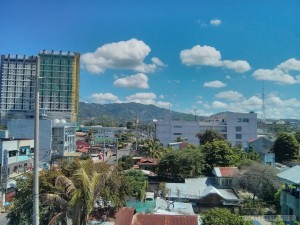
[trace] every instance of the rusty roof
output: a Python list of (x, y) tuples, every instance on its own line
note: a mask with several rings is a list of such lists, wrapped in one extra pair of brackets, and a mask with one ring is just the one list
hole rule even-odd
[(131, 225), (132, 223), (133, 216), (135, 212), (135, 209), (133, 208), (124, 207), (122, 208), (117, 212), (116, 217), (115, 225)]
[(239, 173), (239, 171), (237, 167), (215, 167), (217, 171), (219, 168), (220, 176), (218, 177), (233, 177)]
[(156, 158), (142, 158), (136, 163), (139, 165), (157, 165), (158, 162)]
[(198, 225), (198, 219), (197, 215), (171, 215), (153, 214), (135, 214), (132, 225)]

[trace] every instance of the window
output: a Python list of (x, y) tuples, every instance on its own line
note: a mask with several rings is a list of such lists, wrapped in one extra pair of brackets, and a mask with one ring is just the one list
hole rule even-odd
[(182, 135), (182, 133), (174, 133), (174, 135)]
[(237, 121), (238, 122), (242, 122), (242, 118), (238, 118)]
[(236, 139), (242, 139), (242, 134), (236, 134)]
[(243, 118), (243, 122), (249, 122), (249, 118)]
[(241, 126), (237, 126), (236, 129), (237, 132), (241, 132), (242, 131), (242, 127)]
[(17, 155), (17, 150), (12, 150), (14, 151), (9, 151), (9, 157), (13, 157)]
[(179, 125), (175, 125), (174, 128), (181, 128), (183, 127)]

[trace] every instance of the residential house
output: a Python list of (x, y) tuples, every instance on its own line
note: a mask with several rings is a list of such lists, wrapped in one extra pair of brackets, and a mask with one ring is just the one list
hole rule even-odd
[(169, 191), (166, 195), (166, 199), (176, 201), (190, 202), (193, 206), (195, 212), (197, 212), (214, 207), (226, 207), (233, 210), (235, 208), (240, 206), (241, 200), (238, 195), (233, 188), (222, 188), (217, 186), (214, 177), (201, 177), (199, 178), (191, 178), (185, 179), (185, 183), (166, 183), (166, 187)]
[(291, 168), (285, 170), (277, 174), (278, 178), (285, 183), (285, 187), (281, 192), (280, 200), (281, 212), (282, 215), (291, 215), (296, 217), (297, 221), (300, 221), (300, 165), (299, 167), (298, 165)]
[(238, 175), (239, 171), (237, 167), (214, 167), (212, 173), (215, 175), (217, 184), (218, 186), (223, 188), (225, 187), (229, 187), (229, 188), (233, 187), (233, 182), (236, 176)]
[(159, 214), (150, 214), (138, 213), (134, 214), (135, 212), (133, 208), (121, 208), (116, 215), (116, 218), (115, 225), (172, 225), (176, 224), (185, 225), (196, 225), (200, 224), (198, 223), (199, 219), (197, 215), (181, 215)]
[(138, 168), (144, 170), (148, 170), (154, 172), (155, 172), (158, 165), (158, 159), (154, 158), (142, 158), (135, 164), (138, 165)]

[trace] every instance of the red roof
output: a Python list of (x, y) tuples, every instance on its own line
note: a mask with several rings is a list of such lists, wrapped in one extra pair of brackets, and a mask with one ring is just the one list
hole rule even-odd
[(139, 165), (156, 165), (158, 164), (157, 159), (153, 158), (142, 158), (136, 163)]
[(131, 225), (132, 223), (132, 221), (135, 210), (134, 208), (124, 208), (126, 207), (122, 208), (117, 212), (116, 217), (115, 225)]
[(89, 144), (87, 142), (79, 140), (77, 140), (76, 143), (76, 148), (79, 149), (85, 147), (89, 147)]
[(171, 215), (151, 214), (136, 214), (134, 217), (132, 225), (198, 225), (198, 217), (195, 215)]
[(220, 171), (222, 177), (234, 177), (239, 171), (237, 167), (218, 167)]

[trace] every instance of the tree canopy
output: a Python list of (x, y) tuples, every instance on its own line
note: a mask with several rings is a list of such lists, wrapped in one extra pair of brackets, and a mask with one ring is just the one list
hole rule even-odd
[(236, 158), (237, 156), (229, 145), (226, 141), (212, 141), (214, 142), (209, 142), (202, 146), (202, 152), (203, 152), (206, 165), (206, 173), (208, 174), (212, 171), (213, 167), (222, 166), (228, 166), (232, 165), (237, 161)]
[(176, 151), (172, 151), (167, 153), (163, 155), (159, 163), (159, 172), (161, 173), (165, 173), (169, 174), (182, 176), (184, 178), (192, 177), (196, 177), (203, 174), (204, 164), (204, 159), (203, 155), (199, 149), (194, 148), (190, 146), (188, 148)]
[(250, 164), (240, 168), (240, 174), (237, 178), (236, 184), (238, 188), (244, 189), (253, 194), (253, 202), (256, 197), (268, 201), (274, 201), (274, 195), (280, 187), (280, 185), (276, 178), (277, 170), (271, 166), (254, 162)]
[(294, 135), (292, 134), (285, 133), (281, 133), (274, 142), (273, 149), (272, 149), (275, 154), (275, 160), (276, 162), (291, 161), (298, 159), (299, 155), (299, 144), (296, 139)]
[(204, 225), (250, 225), (254, 224), (250, 221), (245, 220), (243, 217), (236, 214), (232, 213), (227, 209), (221, 208), (214, 208), (204, 212), (204, 217), (203, 219)]
[(207, 130), (203, 133), (200, 133), (196, 134), (196, 137), (198, 137), (200, 144), (200, 145), (204, 145), (204, 144), (213, 142), (214, 141), (225, 140), (225, 139), (219, 132), (212, 130)]

